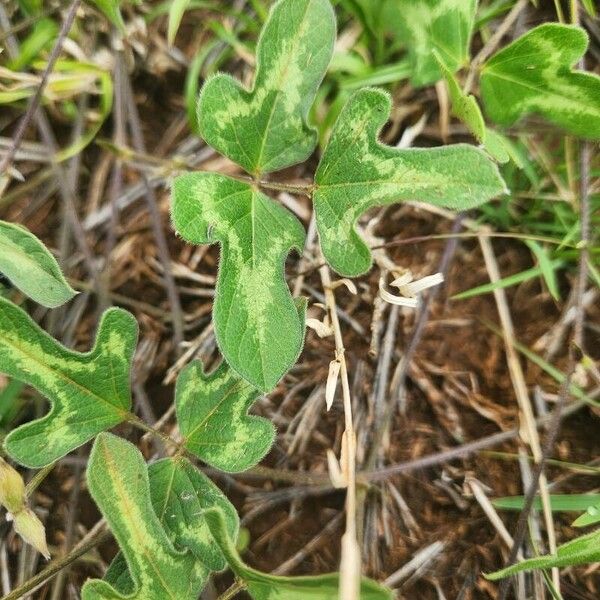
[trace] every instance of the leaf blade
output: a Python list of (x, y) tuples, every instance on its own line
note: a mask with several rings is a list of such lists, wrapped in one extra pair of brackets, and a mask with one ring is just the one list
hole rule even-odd
[[(87, 474), (88, 486), (91, 494), (108, 523), (122, 551), (133, 585), (133, 591), (126, 597), (138, 600), (196, 600), (207, 578), (208, 570), (189, 553), (179, 553), (173, 546), (158, 518), (151, 503), (148, 470), (141, 454), (132, 444), (111, 434), (101, 433), (96, 440), (90, 456)], [(115, 599), (125, 597), (108, 582), (99, 580), (87, 581), (82, 590), (82, 600)], [(129, 589), (127, 580), (123, 578), (120, 584), (124, 589)]]
[(278, 170), (303, 161), (311, 154), (317, 144), (317, 133), (307, 122), (307, 116), (332, 55), (335, 36), (335, 18), (329, 0), (280, 0), (273, 7), (258, 43), (256, 76), (252, 90), (248, 91), (229, 75), (219, 74), (207, 81), (202, 89), (198, 104), (199, 129), (206, 142), (249, 172), (256, 175)]
[(5, 448), (14, 459), (29, 467), (42, 467), (63, 456), (104, 430), (117, 425), (125, 419), (131, 404), (129, 377), (130, 367), (137, 338), (137, 323), (129, 313), (120, 309), (109, 309), (104, 315), (100, 323), (94, 347), (89, 353), (79, 353), (67, 349), (47, 334), (22, 310), (6, 300), (0, 297), (0, 370), (8, 375), (33, 386), (50, 400), (51, 410), (47, 415), (14, 429), (5, 439)]
[(588, 44), (587, 34), (578, 27), (553, 23), (546, 23), (533, 29), (494, 55), (483, 67), (481, 77), (481, 91), (487, 115), (500, 125), (510, 126), (527, 114), (536, 113), (571, 133), (586, 139), (600, 139), (600, 78), (596, 74), (571, 69), (586, 51)]
[(361, 214), (372, 207), (396, 203), (405, 200), (417, 200), (458, 210), (473, 208), (507, 191), (496, 166), (483, 151), (471, 146), (461, 144), (441, 148), (400, 150), (383, 145), (378, 140), (379, 132), (387, 120), (391, 109), (391, 102), (388, 95), (378, 89), (364, 89), (353, 95), (339, 117), (317, 170), (313, 198), (322, 250), (329, 264), (341, 275), (352, 277), (364, 274), (371, 266), (371, 252), (355, 230), (355, 224)]
[(30, 232), (16, 224), (0, 221), (0, 270), (18, 289), (38, 303), (49, 308), (55, 308), (65, 303), (74, 297), (77, 293), (67, 282), (56, 260), (39, 239)]
[(217, 342), (227, 362), (243, 377), (260, 390), (270, 391), (296, 360), (302, 348), (304, 336), (304, 309), (297, 307), (284, 278), (284, 261), (291, 249), (301, 250), (304, 244), (305, 233), (301, 224), (294, 215), (248, 184), (215, 173), (189, 173), (176, 178), (173, 187), (173, 204), (172, 217), (176, 230), (188, 242), (198, 244), (218, 242), (222, 247), (213, 316)]
[[(255, 600), (337, 600), (339, 596), (339, 574), (335, 573), (320, 576), (290, 577), (275, 576), (262, 573), (245, 565), (239, 556), (233, 543), (226, 533), (225, 523), (221, 514), (218, 510), (209, 510), (204, 514), (212, 533), (233, 572), (244, 581), (247, 590)], [(373, 581), (362, 577), (360, 596), (361, 600), (392, 600), (392, 592)]]

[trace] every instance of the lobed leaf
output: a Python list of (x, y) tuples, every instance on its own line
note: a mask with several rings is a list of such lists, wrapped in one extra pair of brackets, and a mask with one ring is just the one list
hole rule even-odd
[(592, 563), (600, 561), (600, 531), (595, 532), (579, 537), (563, 545), (558, 547), (556, 555), (550, 555), (528, 559), (506, 568), (487, 575), (486, 578), (494, 581), (526, 570), (559, 568)]
[(291, 249), (302, 250), (306, 233), (295, 216), (249, 184), (217, 174), (200, 172), (186, 174), (176, 178), (173, 187), (173, 222), (178, 233), (187, 241), (196, 244), (220, 242), (221, 254), (213, 316), (217, 342), (226, 360), (242, 377), (263, 391), (270, 391), (297, 359), (303, 344), (305, 306), (296, 304), (285, 281), (284, 274), (284, 261)]
[(199, 129), (206, 142), (251, 173), (256, 175), (281, 169), (307, 160), (317, 144), (317, 131), (307, 124), (307, 115), (331, 59), (335, 37), (335, 17), (329, 0), (280, 0), (273, 6), (258, 43), (256, 73), (253, 88), (249, 91), (229, 75), (219, 74), (205, 82), (198, 104)]
[(55, 258), (38, 238), (24, 228), (16, 224), (0, 221), (0, 270), (12, 283), (16, 287), (35, 301), (49, 308), (54, 308), (63, 304), (73, 298), (77, 293), (67, 283)]
[(355, 230), (355, 222), (368, 208), (410, 200), (415, 200), (459, 210), (473, 208), (507, 191), (497, 168), (484, 152), (472, 146), (461, 144), (441, 148), (401, 150), (383, 145), (377, 140), (379, 132), (388, 119), (391, 108), (391, 100), (387, 94), (377, 89), (363, 89), (352, 96), (337, 121), (316, 173), (313, 199), (321, 245), (325, 258), (338, 273), (350, 277), (357, 276), (367, 271), (372, 263), (370, 250)]
[(129, 377), (132, 358), (137, 338), (137, 325), (135, 320), (126, 310), (110, 309), (104, 313), (93, 349), (87, 353), (74, 352), (64, 347), (46, 333), (23, 311), (5, 299), (0, 298), (0, 372), (31, 385), (50, 400), (51, 410), (46, 416), (19, 427), (11, 432), (5, 440), (5, 448), (12, 457), (23, 465), (36, 468), (49, 464), (86, 442), (102, 431), (118, 424), (127, 418), (131, 402)]
[[(205, 517), (215, 540), (219, 546), (231, 569), (244, 584), (248, 593), (256, 600), (337, 600), (339, 596), (339, 574), (335, 573), (318, 576), (290, 577), (276, 576), (262, 573), (244, 564), (239, 556), (233, 543), (227, 532), (224, 518), (218, 510), (210, 510), (205, 513)], [(391, 600), (393, 596), (390, 590), (367, 578), (362, 578), (360, 594), (361, 600)]]
[(91, 453), (87, 472), (88, 487), (92, 496), (109, 525), (123, 553), (119, 568), (127, 565), (128, 575), (121, 569), (118, 573), (114, 566), (109, 581), (93, 580), (86, 582), (82, 590), (82, 600), (114, 600), (126, 598), (130, 600), (197, 600), (208, 575), (208, 569), (190, 552), (180, 552), (176, 550), (156, 515), (151, 500), (148, 470), (141, 454), (134, 445), (111, 434), (103, 433), (97, 437)]
[(412, 68), (411, 83), (417, 87), (427, 85), (442, 78), (440, 68), (432, 51), (437, 51), (453, 74), (468, 61), (470, 44), (477, 6), (477, 0), (397, 0), (387, 3), (385, 11), (387, 21), (393, 24), (394, 34), (404, 42)]
[(176, 406), (178, 423), (186, 448), (207, 463), (225, 472), (239, 472), (249, 469), (258, 463), (271, 448), (276, 433), (270, 421), (261, 417), (247, 415), (248, 411), (259, 395), (257, 390), (234, 372), (224, 362), (210, 375), (205, 374), (201, 362), (194, 362), (187, 366), (178, 377), (176, 388)]
[(591, 73), (572, 70), (572, 66), (585, 54), (588, 44), (588, 37), (584, 30), (577, 27), (553, 23), (548, 23), (536, 27), (497, 53), (484, 65), (481, 76), (481, 91), (487, 114), (493, 120), (503, 126), (510, 126), (527, 114), (536, 113), (573, 134), (584, 138), (600, 139), (600, 77)]

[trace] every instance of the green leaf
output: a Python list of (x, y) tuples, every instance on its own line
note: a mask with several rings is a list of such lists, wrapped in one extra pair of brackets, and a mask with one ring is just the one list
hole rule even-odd
[(529, 559), (490, 574), (486, 575), (486, 578), (495, 581), (525, 570), (558, 568), (592, 563), (600, 561), (600, 531), (597, 531), (577, 538), (559, 547), (556, 554)]
[(131, 581), (120, 572), (118, 577), (114, 569), (110, 577), (111, 582), (93, 580), (86, 582), (82, 590), (82, 600), (119, 600), (126, 597), (131, 600), (196, 600), (208, 576), (208, 569), (190, 552), (183, 553), (176, 550), (156, 514), (151, 501), (148, 470), (141, 454), (134, 445), (111, 434), (103, 433), (96, 438), (90, 457), (87, 474), (88, 487), (93, 498), (109, 525), (122, 551)]
[(223, 556), (215, 542), (204, 518), (204, 511), (213, 508), (218, 508), (225, 519), (227, 532), (232, 539), (236, 539), (239, 528), (239, 520), (236, 510), (216, 485), (185, 458), (168, 458), (152, 464), (148, 469), (152, 503), (158, 518), (171, 536), (171, 539), (177, 549), (189, 549), (199, 561), (211, 570), (219, 571), (227, 567)]
[(464, 93), (453, 73), (444, 63), (438, 52), (434, 50), (434, 55), (438, 62), (443, 76), (447, 84), (452, 105), (452, 113), (462, 121), (473, 135), (485, 148), (489, 154), (501, 163), (506, 163), (510, 158), (506, 141), (501, 135), (487, 128), (479, 105), (475, 97)]
[(51, 44), (52, 41), (56, 39), (59, 29), (58, 25), (52, 19), (46, 18), (41, 18), (34, 24), (31, 32), (23, 41), (20, 46), (18, 56), (13, 60), (9, 61), (8, 65), (11, 70), (18, 71), (25, 69), (31, 62), (37, 58), (41, 51)]
[(577, 27), (552, 23), (536, 27), (496, 54), (484, 65), (481, 76), (481, 92), (487, 114), (496, 122), (504, 126), (510, 126), (527, 114), (536, 113), (573, 134), (585, 138), (600, 140), (600, 77), (594, 74), (572, 70), (572, 66), (585, 54), (589, 41), (585, 31)]
[(535, 256), (545, 282), (551, 295), (556, 301), (560, 301), (560, 293), (558, 280), (556, 274), (556, 270), (550, 257), (546, 249), (537, 242), (533, 240), (526, 240), (525, 242)]
[(572, 524), (572, 526), (577, 527), (586, 527), (600, 522), (600, 499), (596, 493), (596, 502), (586, 507), (586, 512), (579, 516)]
[(0, 298), (0, 372), (31, 385), (50, 400), (51, 410), (46, 416), (17, 428), (8, 435), (5, 441), (5, 449), (16, 460), (27, 467), (37, 468), (47, 465), (88, 441), (101, 431), (113, 427), (127, 418), (131, 402), (130, 391), (130, 369), (137, 338), (137, 324), (132, 315), (122, 309), (111, 309), (105, 312), (99, 326), (95, 345), (89, 353), (78, 353), (64, 347), (47, 334), (23, 311), (5, 299)]
[(173, 45), (178, 30), (183, 16), (189, 5), (191, 0), (173, 0), (169, 8), (168, 31), (167, 39), (170, 46)]
[(239, 472), (249, 469), (258, 463), (271, 448), (275, 434), (274, 427), (269, 420), (256, 416), (246, 414), (259, 395), (257, 390), (234, 372), (224, 362), (210, 375), (205, 374), (201, 362), (194, 362), (187, 366), (178, 377), (176, 388), (176, 401), (177, 419), (186, 448), (207, 463), (225, 472)]
[[(551, 511), (562, 512), (575, 512), (588, 509), (589, 507), (600, 503), (600, 494), (551, 494), (550, 499)], [(492, 501), (493, 505), (497, 508), (505, 510), (521, 511), (524, 505), (524, 496), (515, 496), (513, 497), (505, 497), (496, 499)], [(541, 499), (537, 496), (534, 502), (534, 508), (538, 510), (542, 509)]]
[(0, 220), (0, 270), (12, 283), (16, 287), (37, 302), (49, 308), (54, 308), (63, 304), (73, 298), (77, 293), (67, 283), (55, 258), (38, 238), (21, 226)]
[(304, 305), (296, 306), (284, 277), (284, 261), (291, 249), (302, 250), (306, 233), (296, 217), (251, 185), (215, 173), (189, 173), (176, 178), (173, 187), (173, 219), (176, 230), (187, 241), (196, 244), (220, 242), (221, 255), (213, 315), (217, 342), (226, 360), (242, 377), (263, 391), (270, 391), (297, 359), (302, 348), (304, 333)]
[[(262, 573), (244, 564), (226, 530), (226, 524), (222, 515), (218, 510), (210, 510), (205, 513), (206, 520), (215, 539), (226, 559), (231, 569), (242, 581), (248, 593), (256, 600), (337, 600), (339, 596), (339, 575), (335, 573), (318, 576), (292, 577), (275, 576)], [(392, 600), (392, 594), (390, 590), (366, 578), (362, 578), (360, 596), (361, 600)]]
[[(225, 518), (228, 534), (233, 539), (237, 538), (239, 527), (239, 519), (235, 509), (217, 486), (209, 479), (195, 468), (187, 459), (180, 457), (164, 459), (150, 465), (148, 471), (151, 499), (154, 510), (175, 548), (182, 551), (190, 550), (197, 560), (210, 570), (220, 571), (226, 567), (226, 561), (215, 542), (204, 518), (204, 511), (210, 508), (218, 508)], [(103, 580), (123, 593), (130, 593), (136, 588), (122, 553), (117, 553)]]
[[(462, 300), (492, 292), (497, 289), (504, 289), (535, 278), (543, 274), (543, 270), (541, 266), (537, 266), (503, 278), (497, 282), (492, 282), (475, 287), (451, 296), (451, 300)], [(559, 270), (565, 267), (564, 260), (556, 259), (550, 262), (549, 268), (555, 270)]]
[(461, 144), (441, 148), (401, 150), (383, 145), (377, 139), (379, 132), (388, 119), (392, 107), (389, 95), (377, 89), (364, 89), (353, 95), (339, 117), (317, 171), (313, 198), (321, 244), (325, 258), (338, 273), (350, 277), (357, 276), (367, 271), (372, 263), (370, 250), (354, 229), (357, 219), (370, 208), (409, 200), (421, 201), (458, 210), (473, 208), (507, 191), (496, 166), (484, 152), (472, 146)]
[(258, 43), (256, 75), (252, 90), (248, 91), (229, 75), (220, 74), (208, 80), (202, 90), (198, 105), (199, 129), (206, 142), (254, 175), (278, 170), (303, 161), (309, 157), (317, 144), (317, 133), (307, 122), (307, 115), (331, 58), (335, 39), (335, 18), (329, 0), (281, 0), (274, 5)]
[(412, 64), (412, 84), (417, 87), (426, 85), (441, 79), (442, 75), (432, 51), (437, 51), (453, 74), (468, 61), (470, 44), (477, 5), (477, 0), (397, 0), (387, 4), (387, 21), (393, 23), (396, 36), (403, 41)]
[(121, 33), (125, 33), (125, 25), (119, 8), (120, 4), (120, 0), (89, 0), (91, 3), (96, 5), (97, 7), (107, 18)]

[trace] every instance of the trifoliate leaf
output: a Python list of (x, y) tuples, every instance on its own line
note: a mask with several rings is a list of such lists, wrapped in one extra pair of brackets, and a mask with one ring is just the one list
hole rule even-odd
[(176, 230), (187, 241), (196, 244), (220, 242), (221, 246), (220, 264), (213, 315), (217, 342), (226, 360), (242, 377), (263, 391), (270, 391), (298, 358), (302, 345), (304, 334), (304, 306), (296, 306), (284, 277), (284, 261), (291, 249), (302, 250), (306, 233), (296, 217), (251, 185), (215, 173), (189, 173), (176, 178), (173, 187), (173, 219)]
[(249, 91), (229, 75), (220, 74), (207, 81), (201, 93), (198, 106), (199, 126), (201, 134), (207, 143), (254, 175), (281, 169), (305, 161), (317, 144), (317, 133), (307, 122), (307, 115), (331, 58), (335, 39), (335, 18), (329, 0), (281, 0), (274, 5), (258, 43), (256, 74), (253, 89)]
[(412, 74), (411, 81), (414, 86), (423, 86), (441, 79), (440, 68), (433, 54), (435, 49), (451, 71), (455, 72), (468, 61), (470, 44), (477, 5), (477, 0), (396, 0), (385, 5), (385, 20), (396, 37), (400, 38), (407, 50), (412, 66)]
[(269, 450), (273, 442), (275, 433), (272, 423), (268, 420), (261, 417), (247, 415), (248, 410), (259, 396), (258, 391), (223, 363), (210, 375), (204, 374), (201, 362), (194, 362), (187, 366), (178, 377), (176, 388), (176, 406), (178, 423), (186, 448), (207, 463), (225, 472), (240, 472), (248, 469), (257, 464)]
[(439, 148), (401, 150), (383, 145), (377, 139), (378, 133), (387, 120), (391, 109), (391, 101), (388, 95), (377, 89), (364, 89), (353, 95), (339, 117), (317, 171), (313, 198), (321, 246), (326, 259), (337, 272), (348, 277), (357, 276), (367, 271), (372, 263), (370, 250), (354, 229), (358, 217), (371, 207), (409, 200), (421, 201), (458, 210), (473, 208), (507, 191), (496, 166), (483, 151), (471, 146), (462, 144)]
[(510, 126), (526, 114), (536, 113), (573, 134), (584, 138), (600, 139), (600, 78), (595, 74), (572, 70), (572, 66), (585, 54), (588, 44), (587, 34), (578, 27), (552, 23), (536, 27), (497, 53), (484, 65), (481, 76), (481, 90), (486, 112), (492, 120), (503, 126)]
[(600, 561), (600, 530), (592, 533), (579, 537), (557, 548), (556, 555), (550, 555), (528, 559), (516, 564), (488, 575), (485, 577), (491, 580), (496, 580), (504, 578), (525, 570), (559, 568), (578, 565), (594, 563)]
[(63, 304), (77, 294), (66, 281), (56, 260), (40, 240), (24, 228), (16, 224), (0, 221), (0, 270), (12, 283), (16, 287), (35, 301), (49, 308), (54, 308)]
[(214, 540), (204, 517), (204, 511), (211, 508), (218, 508), (225, 518), (228, 535), (236, 539), (239, 527), (239, 520), (236, 510), (216, 485), (185, 458), (169, 458), (154, 463), (148, 468), (152, 503), (155, 511), (161, 522), (171, 535), (171, 539), (177, 549), (189, 549), (199, 561), (211, 570), (219, 571), (225, 568), (226, 562)]
[(88, 441), (100, 432), (118, 424), (127, 418), (131, 402), (130, 389), (130, 369), (137, 338), (137, 325), (133, 316), (120, 308), (106, 311), (100, 323), (94, 348), (89, 353), (78, 353), (64, 347), (47, 334), (22, 310), (6, 300), (0, 298), (0, 372), (29, 384), (49, 399), (52, 407), (46, 416), (14, 429), (5, 439), (5, 448), (14, 459), (27, 466), (37, 468), (47, 465)]
[[(262, 573), (248, 566), (241, 560), (231, 539), (227, 533), (225, 520), (219, 510), (209, 510), (204, 514), (212, 533), (231, 569), (244, 584), (246, 590), (254, 600), (337, 600), (339, 596), (339, 574), (335, 573), (318, 576), (292, 577), (275, 576)], [(391, 600), (393, 596), (390, 590), (367, 578), (362, 578), (360, 594), (360, 600)]]
[(121, 549), (128, 568), (128, 577), (120, 571), (122, 577), (116, 578), (114, 570), (110, 581), (114, 584), (118, 579), (119, 591), (106, 581), (95, 580), (87, 581), (82, 590), (82, 600), (121, 600), (125, 591), (129, 600), (197, 600), (208, 575), (208, 569), (190, 552), (180, 552), (176, 550), (159, 520), (152, 505), (147, 467), (141, 454), (131, 443), (107, 433), (101, 433), (96, 440), (90, 456), (87, 474), (88, 487), (92, 496), (109, 525)]

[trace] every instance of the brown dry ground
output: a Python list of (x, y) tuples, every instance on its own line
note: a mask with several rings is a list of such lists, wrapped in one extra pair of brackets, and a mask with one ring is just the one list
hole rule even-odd
[[(433, 304), (421, 343), (412, 357), (406, 387), (406, 412), (394, 411), (391, 433), (380, 449), (378, 465), (393, 465), (431, 455), (516, 426), (518, 413), (502, 340), (488, 325), (500, 322), (494, 297), (490, 294), (463, 301), (451, 301), (452, 294), (489, 281), (477, 240), (460, 240), (444, 287)], [(365, 504), (364, 559), (368, 575), (383, 580), (401, 568), (420, 550), (439, 540), (445, 545), (436, 558), (398, 585), (400, 597), (413, 599), (456, 598), (494, 598), (496, 588), (480, 575), (501, 566), (507, 555), (506, 546), (464, 484), (467, 474), (480, 480), (490, 497), (521, 494), (524, 487), (515, 454), (526, 447), (514, 440), (493, 448), (511, 454), (502, 458), (485, 452), (389, 477), (367, 489)], [(286, 573), (313, 574), (337, 569), (344, 494), (300, 481), (294, 485), (263, 476), (213, 476), (215, 480), (236, 503), (251, 539), (245, 558), (253, 565), (270, 572), (292, 558)], [(137, 408), (159, 418), (172, 402), (173, 384), (163, 385), (164, 374), (174, 361), (169, 311), (161, 278), (156, 246), (143, 198), (120, 214), (111, 288), (114, 302), (133, 311), (142, 326), (137, 375), (143, 381), (150, 402)], [(274, 419), (279, 431), (277, 443), (263, 464), (286, 473), (327, 474), (326, 449), (339, 450), (343, 421), (340, 401), (327, 414), (320, 394), (335, 347), (309, 330), (300, 361), (270, 396), (257, 404), (256, 412)], [(354, 297), (341, 287), (336, 292), (341, 308), (352, 323), (342, 322), (352, 383), (361, 455), (364, 459), (376, 428), (373, 386), (391, 311), (385, 310), (373, 334), (373, 309), (378, 290), (378, 270), (356, 281), (360, 293)], [(133, 82), (147, 145), (154, 158), (168, 158), (188, 134), (182, 115), (183, 69), (169, 62), (153, 75), (145, 62), (134, 71)], [(80, 469), (89, 447), (62, 462), (43, 483), (35, 500), (45, 512), (50, 546), (59, 553), (69, 522), (79, 536), (100, 517), (87, 493)], [(506, 290), (518, 340), (530, 348), (560, 322), (566, 304), (554, 302), (538, 279)], [(176, 277), (187, 321), (186, 340), (195, 341), (204, 333), (197, 356), (212, 365), (218, 358), (213, 338), (205, 332), (210, 323), (211, 283), (200, 284), (184, 273)], [(600, 454), (598, 415), (586, 407), (564, 420), (553, 457), (575, 463), (587, 463)], [(61, 225), (60, 199), (55, 194), (38, 203), (36, 188), (2, 210), (1, 218), (25, 224), (51, 247), (56, 247)], [(77, 189), (79, 215), (90, 215), (108, 199), (108, 169), (113, 157), (110, 150), (94, 144), (84, 152)], [(387, 210), (375, 234), (389, 241), (451, 232), (452, 223), (418, 208), (393, 206)], [(173, 236), (168, 219), (169, 193), (163, 184), (157, 191), (173, 264), (214, 278), (219, 254), (214, 247), (200, 254)], [(419, 273), (434, 273), (448, 241), (430, 239), (388, 248), (392, 260)], [(73, 347), (88, 349), (98, 320), (95, 296), (86, 294), (78, 312), (66, 311), (56, 334), (69, 337), (72, 324)], [(600, 598), (600, 574), (595, 567), (563, 570), (564, 598)], [(503, 276), (532, 267), (531, 255), (519, 240), (496, 240), (493, 247)], [(67, 581), (78, 586), (88, 576), (99, 576), (117, 547), (108, 542), (86, 560), (71, 566)], [(594, 491), (598, 478), (549, 467), (548, 480), (560, 482), (552, 491), (561, 493)], [(420, 109), (407, 120), (395, 122), (391, 142), (424, 111), (437, 111), (437, 102), (431, 91), (419, 96), (401, 86), (395, 100), (420, 104)], [(415, 322), (414, 312), (400, 313), (391, 362), (393, 373), (411, 337)], [(521, 360), (531, 393), (538, 386), (548, 394), (557, 394), (557, 383), (526, 359)], [(588, 310), (586, 347), (596, 360), (600, 359), (600, 308), (597, 304)], [(304, 292), (313, 304), (320, 301), (321, 283), (313, 264), (307, 271)], [(556, 515), (558, 540), (570, 540), (577, 532), (568, 526), (574, 515)], [(90, 229), (87, 237), (96, 254), (102, 257), (107, 227)], [(125, 164), (124, 191), (141, 181), (134, 165)], [(434, 117), (419, 144), (440, 143)], [(14, 575), (21, 547), (19, 540), (8, 533)], [(567, 299), (575, 273), (570, 272), (560, 278), (562, 296)], [(213, 154), (202, 167), (232, 169)], [(289, 282), (294, 283), (299, 261), (293, 256), (288, 262)], [(291, 181), (310, 175), (309, 170), (290, 170), (285, 176)], [(51, 111), (58, 134), (65, 138), (69, 131)], [(228, 575), (217, 577), (216, 588), (222, 592), (230, 581)], [(565, 343), (554, 363), (560, 368), (566, 365)], [(69, 276), (86, 278), (81, 266), (71, 265)], [(74, 485), (81, 485), (81, 493), (74, 505), (69, 502)], [(394, 399), (396, 391), (388, 379), (385, 400)], [(501, 513), (510, 532), (517, 517)], [(119, 432), (133, 440), (140, 438), (136, 432), (121, 428)], [(35, 594), (40, 599), (49, 597), (49, 585)], [(373, 336), (379, 339), (379, 353), (372, 354)], [(167, 60), (154, 46), (150, 56)], [(34, 311), (34, 316), (47, 324), (45, 314)], [(154, 449), (145, 443), (146, 457), (151, 457)], [(174, 431), (173, 419), (164, 429)], [(34, 405), (23, 417), (32, 417)], [(205, 598), (217, 597), (208, 589)]]

